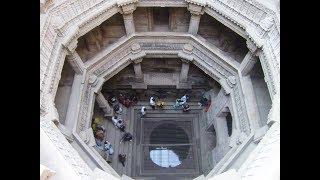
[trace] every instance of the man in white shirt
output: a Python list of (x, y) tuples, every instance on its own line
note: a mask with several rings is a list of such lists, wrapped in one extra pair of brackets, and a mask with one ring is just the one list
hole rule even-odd
[(146, 112), (146, 107), (144, 105), (141, 109), (141, 112), (142, 116), (145, 116)]
[(149, 104), (150, 102), (150, 106), (153, 108), (151, 109), (155, 109), (156, 101), (155, 103), (155, 99), (152, 95), (150, 98)]

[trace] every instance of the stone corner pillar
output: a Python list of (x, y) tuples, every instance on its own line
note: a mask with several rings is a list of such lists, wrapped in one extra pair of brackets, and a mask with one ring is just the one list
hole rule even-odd
[(120, 12), (123, 16), (124, 23), (126, 31), (127, 36), (129, 36), (135, 33), (135, 27), (133, 17), (133, 12), (136, 8), (136, 2), (137, 4), (138, 0), (119, 0), (117, 3), (118, 7), (121, 7)]
[(182, 63), (179, 80), (179, 84), (177, 86), (178, 89), (191, 89), (191, 84), (188, 84), (188, 73), (190, 64), (193, 60), (192, 54), (193, 46), (189, 44), (185, 44), (183, 47), (183, 51), (178, 53), (178, 57), (181, 59)]
[(134, 42), (131, 46), (131, 51), (132, 53), (131, 57), (130, 57), (133, 64), (135, 75), (135, 82), (132, 86), (133, 89), (146, 89), (147, 87), (147, 86), (144, 81), (144, 77), (143, 72), (141, 67), (141, 63), (143, 59), (143, 57), (147, 54), (141, 50), (141, 46), (139, 44), (135, 43)]
[(68, 54), (66, 57), (67, 61), (69, 62), (76, 74), (83, 74), (84, 72), (84, 68), (85, 70), (84, 64), (82, 60), (76, 51), (72, 51), (74, 52)]
[(193, 34), (191, 35), (196, 35), (198, 31), (201, 16), (204, 12), (204, 7), (206, 6), (206, 2), (205, 2), (202, 0), (187, 0), (188, 4), (187, 9), (190, 11), (191, 15), (189, 27), (188, 33)]
[(101, 91), (97, 93), (96, 94), (96, 100), (100, 108), (102, 108), (103, 112), (104, 110), (105, 116), (112, 116), (112, 110), (109, 104), (108, 105), (108, 101), (105, 98), (101, 92)]

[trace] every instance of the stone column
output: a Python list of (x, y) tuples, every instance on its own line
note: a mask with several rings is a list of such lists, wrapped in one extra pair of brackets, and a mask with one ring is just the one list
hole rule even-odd
[(189, 26), (189, 28), (188, 32), (191, 34), (196, 35), (198, 31), (201, 16), (204, 12), (203, 7), (206, 5), (204, 4), (200, 4), (198, 5), (190, 3), (188, 5), (188, 10), (190, 11), (191, 15)]
[(124, 23), (126, 31), (127, 36), (129, 36), (135, 33), (135, 29), (133, 17), (133, 12), (136, 8), (136, 6), (135, 1), (131, 1), (123, 4), (118, 4), (118, 6), (121, 6), (121, 11), (119, 12), (123, 14)]
[(144, 56), (146, 55), (145, 52), (142, 51), (140, 45), (136, 43), (133, 43), (131, 46), (132, 53), (131, 58), (131, 62), (132, 60), (135, 74), (135, 79), (136, 81), (132, 84), (132, 88), (135, 89), (147, 89), (147, 86), (144, 81), (144, 76), (142, 71), (141, 64), (142, 61)]
[(83, 74), (84, 70), (84, 64), (82, 60), (76, 51), (74, 51), (72, 52), (66, 56), (67, 60), (70, 64), (74, 70), (76, 74)]
[(96, 100), (100, 108), (102, 108), (103, 112), (104, 111), (106, 116), (112, 116), (112, 110), (109, 104), (108, 103), (108, 102), (105, 98), (101, 92), (98, 92), (96, 96)]
[(180, 83), (187, 83), (188, 77), (189, 65), (189, 61), (187, 60), (181, 59), (182, 61), (182, 66), (180, 74)]
[(187, 83), (188, 77), (189, 65), (193, 60), (192, 54), (193, 46), (189, 44), (185, 44), (183, 47), (183, 51), (178, 53), (178, 57), (181, 59), (182, 63), (181, 71), (180, 73), (179, 82), (177, 86), (178, 89), (191, 89), (191, 84), (189, 84)]
[(133, 20), (133, 14), (131, 13), (129, 14), (123, 14), (123, 17), (126, 31), (127, 35), (128, 36), (135, 33), (135, 28)]
[(143, 77), (143, 73), (141, 67), (141, 63), (143, 59), (144, 58), (140, 58), (135, 60), (134, 59), (133, 64), (135, 74), (135, 78), (137, 82), (142, 82), (144, 81)]

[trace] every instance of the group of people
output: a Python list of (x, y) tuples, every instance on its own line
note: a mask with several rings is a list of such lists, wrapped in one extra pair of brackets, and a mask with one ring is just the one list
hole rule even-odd
[[(137, 97), (133, 96), (129, 98), (121, 94), (117, 97), (114, 96), (109, 99), (109, 102), (112, 106), (114, 114), (111, 119), (112, 122), (115, 126), (119, 130), (124, 133), (121, 139), (120, 140), (120, 144), (123, 142), (131, 142), (133, 139), (133, 135), (130, 133), (125, 131), (125, 122), (126, 121), (121, 118), (123, 111), (123, 110), (122, 106), (129, 107), (133, 105), (137, 102)], [(104, 127), (98, 123), (102, 123), (94, 121), (92, 125), (94, 129), (94, 133), (96, 140), (96, 147), (102, 151), (106, 154), (108, 158), (106, 159), (108, 163), (112, 162), (112, 155), (114, 154), (114, 150), (112, 145), (108, 140), (104, 140), (105, 138), (106, 131)], [(118, 157), (119, 162), (124, 166), (125, 166), (126, 156), (125, 154), (119, 154)]]
[(190, 107), (188, 103), (186, 102), (189, 100), (189, 96), (186, 94), (180, 98), (176, 99), (176, 102), (173, 106), (174, 109), (176, 109), (180, 107), (182, 107), (184, 112), (186, 112), (190, 110)]
[[(125, 130), (126, 127), (125, 124), (126, 121), (121, 118), (123, 110), (122, 106), (128, 107), (127, 108), (136, 104), (138, 100), (135, 96), (128, 97), (121, 94), (117, 97), (113, 96), (109, 99), (109, 103), (111, 104), (114, 111), (114, 115), (112, 116), (111, 120), (117, 129), (124, 133), (120, 140), (120, 144), (123, 142), (129, 142), (133, 141), (133, 135)], [(95, 136), (96, 140), (96, 146), (110, 156), (113, 155), (114, 151), (112, 144), (108, 140), (104, 140), (105, 138), (105, 128), (100, 125), (96, 125), (95, 126), (93, 122)], [(177, 109), (181, 107), (184, 113), (190, 111), (190, 107), (188, 103), (189, 98), (188, 94), (186, 94), (180, 98), (176, 99), (176, 101), (172, 108)], [(149, 104), (153, 110), (157, 108), (161, 109), (164, 107), (165, 103), (163, 100), (155, 98), (154, 96), (150, 96)], [(204, 110), (207, 111), (211, 103), (209, 99), (203, 95), (198, 104), (206, 109)], [(125, 154), (119, 154), (118, 157), (119, 162), (125, 167), (126, 156)], [(141, 106), (141, 112), (142, 116), (145, 116), (147, 112), (147, 108), (145, 106)], [(107, 160), (107, 162), (111, 162), (111, 160)], [(112, 159), (111, 157), (107, 159)]]
[[(178, 99), (176, 99), (176, 103), (173, 106), (174, 109), (180, 108), (181, 106), (184, 112), (188, 112), (190, 109), (190, 107), (188, 103), (187, 102), (189, 99), (189, 97), (186, 93), (185, 95)], [(150, 105), (152, 109), (157, 109), (155, 108), (163, 109), (165, 102), (163, 100), (157, 99), (153, 96), (151, 96), (149, 100), (149, 105)], [(144, 106), (142, 106), (140, 111), (142, 116), (142, 117), (146, 115), (147, 108)]]

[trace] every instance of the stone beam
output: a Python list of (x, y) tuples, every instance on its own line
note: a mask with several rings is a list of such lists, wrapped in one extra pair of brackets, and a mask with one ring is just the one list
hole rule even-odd
[(100, 108), (102, 108), (103, 112), (104, 110), (105, 116), (112, 116), (112, 110), (109, 104), (108, 105), (108, 101), (105, 98), (101, 92), (98, 92), (96, 95), (96, 100)]
[(124, 23), (126, 31), (127, 36), (129, 36), (135, 33), (135, 27), (133, 17), (133, 12), (136, 8), (136, 4), (137, 0), (121, 0), (117, 3), (119, 8), (120, 6), (121, 8), (120, 13), (123, 15)]
[(191, 34), (196, 35), (198, 31), (201, 16), (204, 12), (204, 6), (206, 5), (200, 4), (189, 3), (187, 7), (191, 14), (190, 22), (189, 24), (189, 28), (188, 32)]

